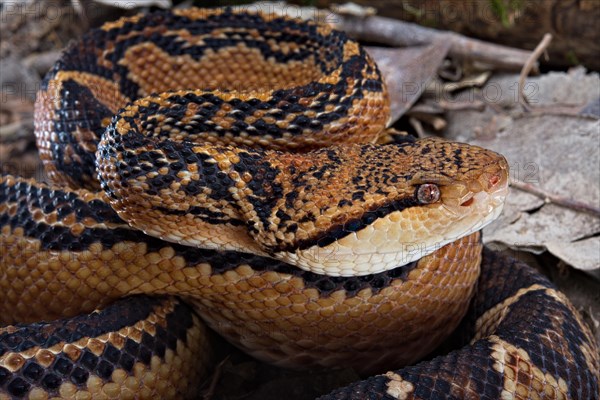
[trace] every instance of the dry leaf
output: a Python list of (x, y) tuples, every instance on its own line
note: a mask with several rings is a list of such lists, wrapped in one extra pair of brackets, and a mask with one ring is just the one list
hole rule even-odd
[(589, 271), (593, 271), (596, 276), (600, 279), (600, 269), (598, 269), (598, 260), (600, 256), (600, 237), (593, 237), (573, 242), (567, 246), (562, 242), (547, 242), (546, 245), (550, 252), (563, 260), (569, 260), (569, 263), (578, 269)]
[[(600, 205), (600, 120), (593, 118), (552, 112), (552, 106), (546, 114), (543, 107), (558, 105), (582, 108), (597, 97), (600, 89), (600, 79), (597, 74), (586, 75), (577, 70), (572, 74), (554, 73), (538, 78), (528, 79), (525, 90), (535, 109), (535, 114), (524, 114), (518, 106), (515, 93), (518, 76), (493, 77), (478, 93), (463, 93), (462, 97), (469, 96), (482, 98), (490, 105), (484, 113), (469, 111), (448, 112), (449, 125), (448, 133), (450, 138), (465, 141), (498, 151), (507, 157), (511, 170), (511, 178), (533, 185), (551, 194), (583, 202), (596, 207)], [(537, 197), (512, 188), (502, 217), (484, 230), (484, 241), (489, 242), (499, 242), (511, 248), (536, 252), (547, 250), (567, 263), (579, 269), (600, 271), (600, 250), (595, 236), (600, 232), (600, 217), (548, 203)]]
[(438, 69), (445, 57), (449, 48), (449, 43), (438, 42), (427, 46), (421, 46), (406, 48), (393, 48), (367, 47), (368, 53), (373, 57), (382, 73), (388, 87), (391, 103), (391, 118), (390, 125), (394, 122), (408, 110), (421, 95), (428, 85), (431, 79), (435, 76)]

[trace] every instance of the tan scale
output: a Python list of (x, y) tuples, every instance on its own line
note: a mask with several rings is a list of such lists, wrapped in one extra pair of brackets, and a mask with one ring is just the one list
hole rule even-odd
[[(378, 293), (366, 289), (349, 299), (342, 290), (321, 298), (316, 288), (307, 288), (300, 278), (272, 271), (259, 272), (244, 264), (221, 275), (214, 273), (209, 264), (189, 265), (167, 244), (158, 252), (147, 253), (142, 245), (132, 246), (124, 243), (94, 256), (94, 248), (82, 253), (68, 253), (71, 262), (64, 268), (52, 268), (52, 260), (62, 256), (52, 252), (29, 252), (29, 258), (18, 257), (33, 243), (17, 234), (5, 232), (1, 246), (14, 250), (2, 261), (11, 268), (4, 271), (8, 279), (0, 279), (0, 284), (12, 281), (12, 285), (0, 288), (7, 294), (0, 310), (5, 323), (71, 316), (89, 312), (127, 294), (173, 294), (192, 301), (212, 328), (256, 357), (287, 366), (331, 366), (351, 361), (358, 370), (370, 371), (381, 365), (412, 362), (420, 357), (452, 331), (462, 316), (478, 275), (481, 245), (476, 234), (465, 237), (452, 246), (446, 246), (420, 261), (418, 266), (404, 280), (400, 279)], [(361, 333), (361, 327), (365, 324), (374, 324), (373, 340)], [(393, 340), (403, 351), (389, 353), (385, 344)], [(434, 324), (422, 324), (438, 315), (443, 310), (444, 317)], [(44, 276), (37, 283), (31, 276)], [(60, 294), (53, 291), (53, 287), (60, 288)], [(332, 355), (323, 358), (325, 350)]]
[[(168, 398), (188, 398), (195, 395), (197, 388), (192, 384), (205, 375), (210, 363), (210, 346), (206, 330), (195, 316), (195, 324), (187, 333), (187, 344), (178, 341), (175, 352), (167, 348), (164, 362), (154, 355), (149, 367), (138, 361), (134, 366), (132, 374), (120, 369), (115, 369), (112, 374), (112, 382), (108, 383), (97, 376), (91, 375), (83, 391), (71, 382), (65, 382), (58, 389), (61, 399), (145, 399)], [(62, 354), (73, 359), (77, 359), (82, 349), (88, 349), (98, 356), (102, 353), (104, 343), (109, 342), (118, 348), (122, 348), (122, 341), (114, 338), (135, 337), (134, 331), (141, 329), (146, 330), (152, 334), (157, 325), (166, 326), (164, 319), (172, 310), (172, 304), (167, 304), (162, 308), (158, 308), (146, 321), (136, 324), (138, 328), (129, 327), (98, 338), (85, 338), (76, 343), (59, 343), (47, 350), (32, 348), (27, 358), (34, 357), (43, 365), (51, 365), (58, 355)], [(23, 355), (10, 352), (0, 356), (0, 366), (15, 371), (23, 367), (25, 360)], [(34, 388), (29, 395), (29, 399), (49, 399), (47, 392), (40, 388)], [(4, 392), (0, 392), (0, 400), (9, 399)], [(12, 328), (8, 326), (0, 329), (0, 334)], [(196, 354), (205, 354), (204, 359), (197, 359)]]

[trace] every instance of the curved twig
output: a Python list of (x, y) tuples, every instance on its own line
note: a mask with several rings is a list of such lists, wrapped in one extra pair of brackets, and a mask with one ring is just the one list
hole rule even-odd
[(533, 68), (537, 66), (537, 61), (539, 58), (547, 48), (552, 40), (552, 34), (546, 33), (541, 41), (538, 45), (533, 51), (530, 55), (525, 64), (521, 70), (519, 78), (519, 82), (518, 93), (519, 102), (525, 109), (529, 111), (530, 109), (529, 103), (523, 92), (525, 84), (526, 79), (529, 74)]
[(592, 205), (557, 195), (549, 193), (542, 189), (533, 185), (513, 179), (511, 179), (510, 185), (513, 187), (525, 192), (532, 194), (542, 199), (547, 203), (551, 203), (577, 211), (588, 213), (600, 219), (600, 208)]

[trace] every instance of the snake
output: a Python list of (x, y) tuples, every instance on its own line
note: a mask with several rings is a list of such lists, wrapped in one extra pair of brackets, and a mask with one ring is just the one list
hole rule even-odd
[[(323, 395), (322, 399), (599, 399), (599, 352), (592, 332), (573, 305), (548, 279), (521, 261), (483, 247), (480, 229), (499, 216), (508, 190), (508, 163), (503, 156), (480, 147), (433, 138), (420, 139), (390, 133), (388, 89), (374, 61), (360, 44), (325, 24), (249, 10), (188, 8), (147, 13), (108, 22), (68, 46), (44, 80), (35, 105), (35, 132), (48, 183), (9, 175), (0, 177), (0, 311), (0, 399), (38, 399), (197, 398), (215, 363), (214, 332), (255, 358), (286, 368), (323, 369), (351, 367), (365, 378)], [(455, 348), (433, 352), (446, 342)]]

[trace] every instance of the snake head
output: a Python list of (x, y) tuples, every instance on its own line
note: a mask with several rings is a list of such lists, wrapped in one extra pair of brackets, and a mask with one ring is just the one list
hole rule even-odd
[(413, 240), (428, 243), (424, 247), (426, 254), (435, 242), (436, 248), (481, 229), (497, 218), (501, 213), (508, 190), (509, 167), (507, 161), (502, 155), (480, 147), (431, 139), (421, 144), (424, 149), (430, 149), (437, 157), (423, 159), (420, 169), (409, 181), (415, 192), (414, 198), (421, 204), (414, 208), (413, 226), (418, 225)]
[[(283, 184), (284, 190), (294, 194), (294, 203), (287, 207), (283, 204), (278, 205), (281, 215), (293, 215), (294, 237), (274, 253), (275, 257), (317, 273), (343, 276), (372, 274), (401, 266), (417, 260), (452, 242), (481, 229), (500, 215), (508, 189), (508, 165), (504, 157), (492, 151), (466, 144), (429, 138), (395, 145), (383, 146), (350, 146), (313, 153), (311, 159), (295, 165), (308, 165), (301, 169), (302, 182), (293, 187)], [(288, 177), (289, 180), (299, 182), (298, 178)]]

